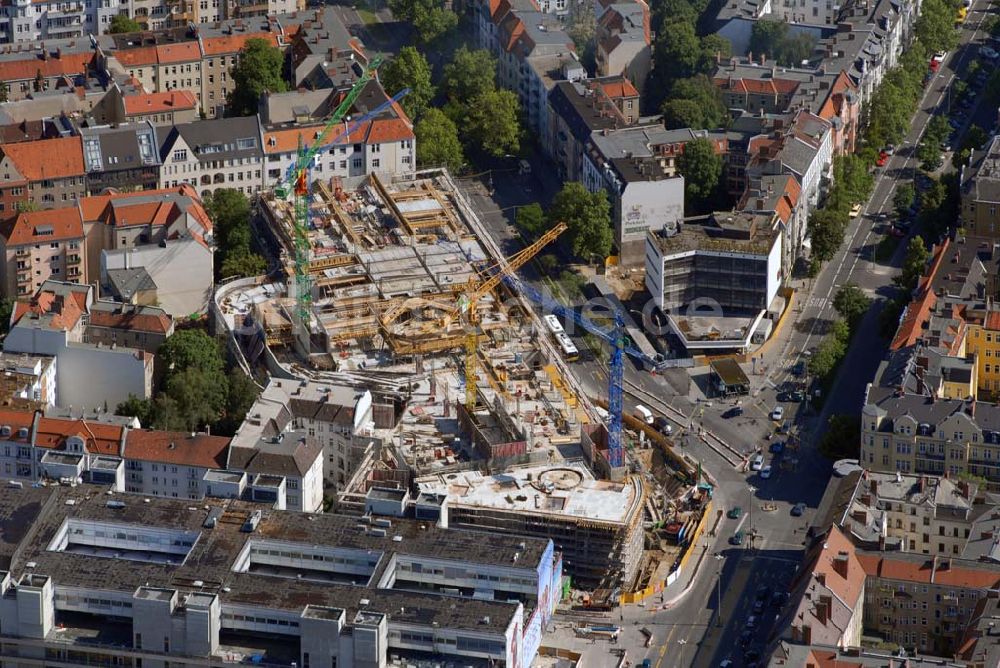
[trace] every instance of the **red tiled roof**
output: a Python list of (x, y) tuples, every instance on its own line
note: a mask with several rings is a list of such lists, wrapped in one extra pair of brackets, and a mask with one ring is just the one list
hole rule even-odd
[(602, 82), (600, 85), (606, 95), (611, 98), (628, 97), (638, 97), (639, 93), (635, 87), (629, 79), (622, 77), (620, 81), (608, 82)]
[(15, 246), (60, 240), (80, 239), (84, 237), (83, 221), (77, 207), (27, 212), (22, 212), (14, 219), (5, 225), (3, 233), (8, 245)]
[(809, 659), (808, 665), (814, 668), (862, 668), (863, 664), (857, 661), (847, 660), (840, 660), (836, 651), (828, 650), (811, 649)]
[(89, 422), (83, 419), (68, 419), (40, 417), (36, 428), (35, 439), (35, 445), (44, 448), (61, 449), (66, 439), (71, 436), (79, 436), (84, 440), (87, 451), (91, 453), (115, 456), (120, 456), (120, 445), (125, 428), (121, 426), (103, 423)]
[(192, 437), (190, 433), (149, 430), (130, 430), (126, 436), (125, 457), (130, 459), (205, 468), (224, 468), (226, 464), (226, 452), (230, 442), (230, 438), (200, 434)]
[[(863, 590), (865, 579), (865, 571), (851, 541), (834, 525), (829, 532), (823, 550), (820, 554), (813, 568), (814, 575), (822, 573), (825, 578), (825, 586), (840, 598), (849, 608), (853, 609)], [(848, 561), (846, 578), (836, 571), (833, 563), (841, 553), (846, 553)]]
[(123, 65), (127, 67), (146, 66), (152, 65), (158, 62), (157, 52), (154, 46), (124, 49), (113, 52), (113, 56)]
[[(411, 124), (402, 118), (378, 119), (362, 123), (348, 135), (341, 134), (331, 143), (336, 144), (367, 143), (382, 143), (414, 139), (414, 134)], [(264, 151), (268, 154), (290, 153), (297, 150), (300, 136), (303, 144), (307, 146), (312, 143), (319, 128), (315, 127), (301, 127), (265, 132)]]
[(54, 292), (42, 291), (30, 299), (19, 301), (15, 303), (12, 320), (16, 325), (25, 315), (37, 318), (47, 314), (52, 316), (50, 325), (53, 329), (66, 330), (73, 328), (86, 310), (85, 297), (83, 291), (73, 293), (73, 299), (65, 302), (58, 300)]
[(31, 428), (34, 420), (34, 412), (19, 410), (0, 410), (0, 426), (11, 427), (11, 435), (4, 437), (5, 440), (20, 441), (25, 443), (30, 442), (30, 430), (28, 437), (18, 437), (18, 431), (22, 428)]
[(906, 314), (895, 335), (889, 348), (894, 351), (915, 344), (920, 338), (923, 332), (923, 325), (929, 318), (937, 299), (933, 291), (926, 291), (923, 295), (911, 301), (907, 308)]
[(87, 72), (89, 63), (93, 60), (93, 53), (89, 52), (64, 54), (59, 57), (50, 57), (44, 60), (35, 53), (25, 53), (25, 59), (0, 62), (0, 80), (8, 82), (22, 80), (34, 79), (40, 71), (44, 78), (51, 78), (63, 76), (74, 77)]
[(205, 55), (211, 55), (234, 54), (243, 49), (246, 44), (247, 40), (254, 38), (259, 39), (263, 39), (268, 42), (273, 46), (278, 46), (279, 42), (277, 35), (267, 32), (258, 32), (254, 33), (229, 36), (206, 37), (202, 39), (203, 49)]
[(1000, 330), (1000, 311), (991, 311), (987, 313), (984, 325), (985, 329), (996, 330)]
[(125, 115), (136, 115), (158, 113), (169, 111), (195, 109), (198, 105), (194, 94), (186, 90), (175, 90), (159, 93), (148, 93), (124, 97)]
[(102, 309), (91, 309), (90, 318), (90, 325), (96, 327), (103, 327), (163, 334), (169, 333), (172, 323), (171, 318), (164, 312), (151, 313), (135, 312), (135, 310), (125, 312), (121, 310), (109, 311)]
[(0, 152), (12, 160), (17, 169), (26, 180), (35, 181), (85, 175), (85, 169), (81, 136), (74, 136), (32, 142), (4, 145), (0, 148)]
[(201, 59), (201, 51), (197, 41), (191, 41), (187, 42), (161, 45), (156, 46), (157, 56), (158, 62), (162, 64), (197, 61)]

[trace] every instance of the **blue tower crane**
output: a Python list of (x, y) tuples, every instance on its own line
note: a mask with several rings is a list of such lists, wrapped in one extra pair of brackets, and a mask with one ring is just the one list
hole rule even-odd
[(621, 313), (616, 310), (613, 315), (614, 325), (610, 330), (603, 328), (588, 320), (571, 308), (564, 305), (514, 276), (506, 276), (503, 280), (505, 284), (531, 301), (541, 306), (546, 312), (553, 313), (574, 322), (586, 331), (611, 345), (611, 358), (609, 368), (608, 404), (609, 408), (608, 440), (609, 462), (612, 467), (620, 467), (624, 465), (624, 454), (621, 441), (623, 402), (624, 364), (624, 354), (628, 354), (641, 362), (650, 369), (657, 370), (663, 363), (647, 355), (630, 344), (625, 334), (624, 319)]

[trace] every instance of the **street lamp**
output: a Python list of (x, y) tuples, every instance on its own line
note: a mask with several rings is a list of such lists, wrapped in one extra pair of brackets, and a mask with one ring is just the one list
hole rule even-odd
[(721, 586), (722, 566), (723, 556), (716, 553), (715, 558), (717, 562), (718, 569), (717, 578), (717, 620), (716, 627), (723, 627), (721, 600)]
[(753, 486), (748, 484), (749, 496), (749, 522), (750, 526), (749, 533), (748, 548), (752, 551), (753, 545), (754, 534), (753, 519), (753, 515), (752, 511), (754, 503), (753, 494), (758, 490)]

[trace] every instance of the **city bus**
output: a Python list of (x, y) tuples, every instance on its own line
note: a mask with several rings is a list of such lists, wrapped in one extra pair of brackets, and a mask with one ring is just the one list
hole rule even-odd
[(568, 361), (575, 361), (579, 359), (579, 351), (568, 335), (563, 332), (556, 332), (553, 336), (564, 358)]

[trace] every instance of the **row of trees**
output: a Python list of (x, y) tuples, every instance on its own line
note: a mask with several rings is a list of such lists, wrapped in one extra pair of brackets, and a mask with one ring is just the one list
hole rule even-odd
[(256, 384), (237, 367), (227, 372), (220, 342), (199, 329), (179, 330), (165, 342), (158, 351), (158, 363), (166, 370), (155, 399), (147, 400), (132, 396), (117, 407), (116, 414), (138, 417), (143, 426), (175, 431), (200, 431), (209, 426), (214, 434), (233, 435), (259, 394)]
[[(488, 51), (459, 48), (450, 62), (444, 66), (440, 90), (434, 85), (430, 65), (422, 53), (413, 47), (404, 47), (397, 56), (383, 67), (380, 78), (389, 92), (409, 87), (411, 91), (402, 101), (405, 111), (416, 121), (417, 157), (422, 166), (445, 165), (456, 171), (465, 164), (467, 152), (488, 157), (500, 157), (518, 152), (521, 144), (520, 104), (514, 92), (499, 89), (496, 84), (496, 60)], [(439, 91), (447, 101), (441, 109), (429, 106)], [(457, 133), (460, 126), (463, 130), (462, 137)]]
[(715, 33), (699, 33), (698, 23), (710, 3), (700, 0), (663, 0), (654, 5), (653, 24), (659, 26), (653, 46), (655, 67), (648, 80), (644, 97), (653, 108), (659, 107), (668, 129), (681, 128), (705, 129), (723, 127), (729, 119), (720, 93), (707, 77), (714, 71), (719, 58), (729, 59), (732, 48), (728, 40)]
[(811, 270), (814, 274), (818, 272), (823, 263), (830, 260), (842, 244), (845, 232), (850, 219), (850, 209), (856, 204), (864, 201), (870, 196), (874, 183), (874, 179), (865, 160), (855, 154), (835, 157), (833, 166), (834, 180), (824, 207), (817, 209), (810, 215), (808, 227), (812, 248), (812, 261)]
[(215, 269), (216, 279), (261, 275), (266, 269), (266, 263), (263, 257), (252, 250), (251, 245), (250, 208), (248, 199), (242, 191), (223, 187), (205, 199), (205, 206), (213, 223), (216, 246)]

